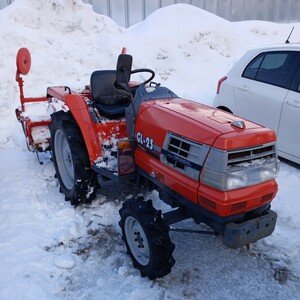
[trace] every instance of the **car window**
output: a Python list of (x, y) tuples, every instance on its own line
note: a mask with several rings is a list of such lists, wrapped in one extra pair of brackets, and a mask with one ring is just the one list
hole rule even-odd
[(257, 74), (257, 72), (261, 64), (264, 57), (265, 56), (261, 54), (253, 60), (250, 63), (246, 68), (243, 74), (243, 78), (244, 77), (251, 79), (255, 79)]
[(277, 69), (284, 66), (284, 62), (285, 63), (288, 56), (288, 54), (284, 53), (275, 53), (273, 54), (269, 54), (265, 55), (263, 60), (261, 64), (261, 69), (269, 69), (267, 70)]
[(293, 51), (280, 51), (276, 52), (272, 52), (259, 54), (258, 56), (251, 61), (245, 69), (242, 76), (251, 79), (281, 87), (288, 87), (288, 83), (290, 84), (291, 77), (295, 72), (297, 65), (295, 62), (298, 62), (298, 58), (299, 54)]

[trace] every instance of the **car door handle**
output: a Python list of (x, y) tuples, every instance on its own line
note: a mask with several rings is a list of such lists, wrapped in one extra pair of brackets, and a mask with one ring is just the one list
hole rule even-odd
[(244, 85), (240, 86), (237, 87), (237, 88), (242, 91), (244, 91), (244, 92), (249, 90), (248, 86)]
[(292, 107), (295, 108), (300, 108), (300, 101), (298, 100), (287, 100), (286, 103), (287, 105)]

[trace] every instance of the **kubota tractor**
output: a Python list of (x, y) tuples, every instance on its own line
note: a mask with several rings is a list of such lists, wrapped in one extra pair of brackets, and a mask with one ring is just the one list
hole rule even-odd
[[(270, 208), (270, 204), (277, 191), (276, 178), (279, 166), (276, 150), (276, 136), (272, 130), (213, 108), (181, 98), (167, 88), (151, 82), (154, 77), (154, 71), (147, 69), (131, 70), (132, 57), (124, 53), (119, 56), (116, 70), (100, 70), (92, 73), (90, 83), (82, 92), (76, 92), (66, 86), (48, 87), (45, 97), (28, 98), (23, 95), (23, 76), (30, 71), (31, 59), (29, 51), (22, 47), (17, 54), (17, 68), (16, 79), (19, 84), (21, 106), (16, 109), (16, 115), (23, 128), (29, 150), (35, 152), (50, 151), (52, 156), (61, 191), (65, 194), (65, 198), (75, 205), (92, 200), (96, 195), (96, 190), (102, 186), (113, 186), (122, 181), (133, 180), (140, 184), (151, 183), (159, 192), (160, 199), (170, 205), (170, 211), (163, 213), (153, 207), (151, 200), (145, 201), (140, 197), (124, 201), (120, 213), (120, 225), (124, 242), (136, 268), (140, 270), (141, 274), (152, 279), (164, 276), (170, 272), (175, 261), (172, 255), (174, 246), (169, 237), (169, 225), (192, 217), (196, 223), (204, 223), (223, 236), (223, 241), (228, 247), (236, 248), (270, 235), (275, 227), (277, 216)], [(148, 72), (150, 77), (143, 83), (130, 82), (131, 73)]]

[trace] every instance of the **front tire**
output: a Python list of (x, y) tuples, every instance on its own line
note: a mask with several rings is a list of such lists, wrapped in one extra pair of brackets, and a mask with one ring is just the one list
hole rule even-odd
[(81, 132), (76, 123), (70, 114), (60, 111), (52, 115), (52, 123), (49, 125), (51, 134), (51, 146), (53, 157), (53, 161), (61, 190), (65, 195), (66, 200), (70, 200), (72, 205), (77, 205), (83, 202), (89, 202), (95, 198), (98, 185), (96, 174), (90, 169), (90, 165), (89, 158)]
[(122, 230), (122, 237), (125, 243), (128, 252), (133, 262), (134, 267), (140, 270), (142, 276), (146, 276), (150, 279), (160, 278), (171, 272), (171, 269), (175, 263), (175, 260), (172, 255), (175, 248), (169, 237), (169, 228), (166, 224), (161, 215), (161, 211), (157, 211), (152, 205), (151, 199), (146, 202), (139, 198), (137, 199), (130, 199), (125, 202), (119, 212), (121, 217), (119, 224)]

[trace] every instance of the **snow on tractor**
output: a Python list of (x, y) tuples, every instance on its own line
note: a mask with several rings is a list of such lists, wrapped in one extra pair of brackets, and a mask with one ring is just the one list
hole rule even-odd
[[(16, 109), (16, 115), (23, 128), (29, 150), (37, 153), (47, 151), (51, 153), (61, 191), (65, 194), (65, 198), (75, 205), (92, 200), (101, 186), (114, 186), (123, 181), (134, 180), (141, 185), (149, 183), (157, 188), (161, 200), (171, 206), (170, 210), (164, 213), (154, 208), (151, 200), (146, 201), (141, 197), (125, 200), (120, 211), (120, 225), (124, 242), (135, 267), (140, 270), (142, 276), (147, 276), (151, 279), (162, 277), (169, 273), (175, 262), (172, 254), (175, 247), (169, 236), (169, 225), (191, 217), (197, 223), (205, 223), (217, 233), (222, 235), (224, 244), (231, 248), (237, 248), (270, 235), (275, 227), (277, 216), (270, 208), (270, 203), (275, 196), (278, 188), (275, 180), (279, 167), (276, 149), (276, 136), (272, 130), (222, 111), (179, 97), (169, 89), (153, 82), (155, 72), (149, 69), (140, 69), (132, 70), (132, 56), (122, 52), (119, 56), (116, 70), (99, 70), (92, 73), (89, 85), (81, 92), (77, 92), (66, 86), (47, 87), (46, 97), (28, 98), (24, 96), (22, 75), (26, 75), (30, 70), (31, 58), (29, 51), (22, 47), (17, 54), (17, 67), (16, 80), (19, 85), (21, 106)], [(131, 74), (145, 72), (149, 74), (148, 79), (141, 83), (130, 81)]]

